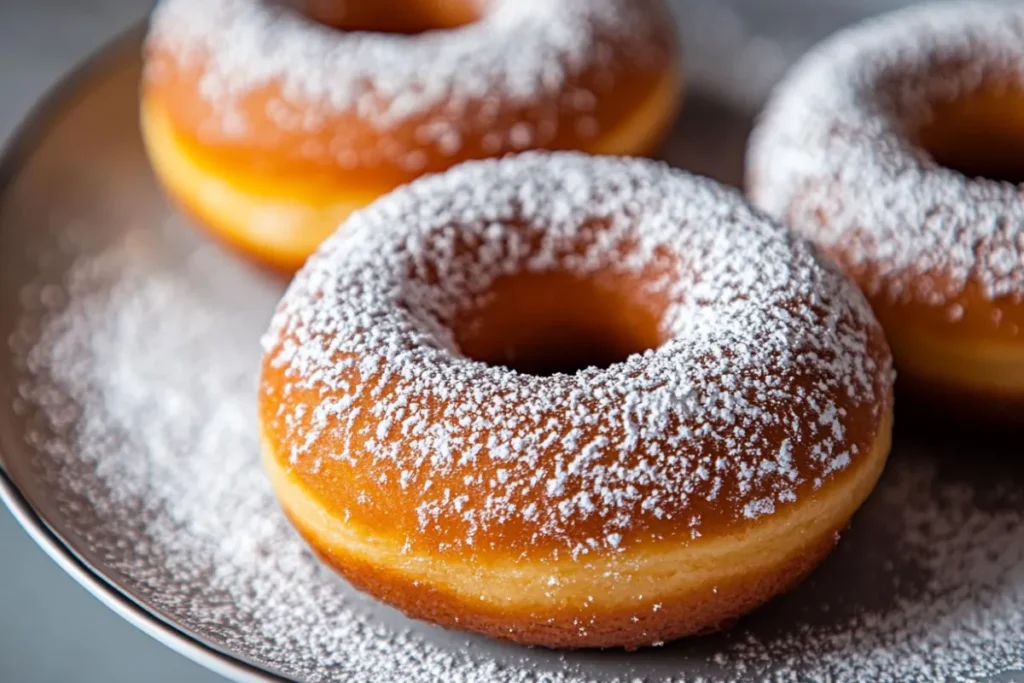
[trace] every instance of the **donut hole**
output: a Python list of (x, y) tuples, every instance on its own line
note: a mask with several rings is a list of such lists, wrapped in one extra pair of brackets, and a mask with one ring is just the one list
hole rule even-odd
[(481, 17), (479, 4), (468, 0), (293, 0), (306, 16), (320, 23), (342, 31), (356, 31), (408, 35), (414, 35), (436, 30), (449, 30), (478, 21)]
[(1024, 90), (1001, 87), (990, 87), (981, 89), (951, 101), (933, 104), (931, 118), (917, 130), (916, 141), (938, 164), (972, 178), (982, 178), (1018, 184), (1024, 182)]
[(544, 273), (504, 277), (495, 283), (483, 307), (463, 317), (455, 326), (454, 333), (460, 352), (468, 358), (494, 366), (501, 366), (531, 375), (573, 374), (588, 368), (605, 368), (625, 360), (631, 355), (657, 348), (663, 341), (660, 322), (664, 308), (662, 302), (640, 295), (638, 284), (612, 278), (588, 279), (566, 273)]

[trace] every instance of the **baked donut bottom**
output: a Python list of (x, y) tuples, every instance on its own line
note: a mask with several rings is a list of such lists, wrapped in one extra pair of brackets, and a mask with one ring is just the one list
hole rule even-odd
[(991, 419), (1003, 422), (1024, 423), (1024, 345), (988, 340), (945, 336), (888, 323), (885, 328), (899, 376), (899, 383), (919, 400), (937, 407), (954, 410), (956, 414), (976, 419)]
[(409, 551), (403, 539), (374, 533), (352, 524), (321, 503), (289, 466), (287, 454), (275, 452), (268, 438), (263, 439), (263, 463), (285, 513), (318, 556), (359, 589), (403, 611), (407, 616), (527, 645), (566, 648), (644, 647), (685, 636), (720, 630), (745, 613), (798, 584), (829, 554), (852, 516), (872, 491), (883, 469), (891, 445), (892, 409), (890, 405), (883, 414), (871, 445), (848, 468), (786, 508), (725, 532), (695, 539), (642, 542), (625, 546), (621, 552), (590, 554), (581, 559), (533, 560), (520, 553), (438, 554)]
[(261, 262), (282, 271), (296, 270), (324, 239), (352, 212), (370, 203), (388, 189), (373, 192), (361, 189), (342, 194), (325, 192), (322, 187), (299, 187), (273, 183), (273, 179), (253, 175), (248, 177), (224, 175), (178, 134), (164, 109), (153, 98), (143, 98), (140, 116), (142, 135), (154, 171), (168, 195), (181, 209), (212, 234)]
[[(371, 184), (346, 190), (320, 183), (306, 184), (233, 169), (228, 170), (177, 131), (166, 109), (155, 95), (144, 93), (141, 101), (140, 122), (143, 140), (154, 171), (170, 198), (207, 230), (259, 261), (281, 271), (295, 272), (322, 241), (332, 233), (354, 211), (364, 207), (395, 188), (392, 184), (375, 187)], [(648, 96), (619, 125), (593, 140), (580, 150), (595, 155), (645, 156), (654, 152), (669, 129), (680, 105), (682, 88), (681, 68), (674, 66), (666, 70)]]

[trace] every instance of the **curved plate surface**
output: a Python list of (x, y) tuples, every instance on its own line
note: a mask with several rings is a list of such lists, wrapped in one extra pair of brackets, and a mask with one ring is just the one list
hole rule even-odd
[[(572, 653), (531, 650), (421, 625), (356, 593), (315, 561), (282, 518), (260, 470), (254, 424), (257, 341), (286, 283), (240, 261), (188, 226), (165, 202), (150, 173), (137, 132), (138, 35), (123, 40), (64, 90), (16, 140), (0, 171), (0, 340), (0, 446), (5, 502), (63, 567), (132, 622), (203, 663), (240, 680), (464, 681), (761, 680), (929, 680), (1007, 678), (1024, 666), (1024, 468), (1019, 459), (1019, 435), (948, 427), (901, 415), (893, 458), (882, 482), (832, 557), (800, 588), (745, 619), (728, 633), (635, 652)], [(695, 93), (663, 156), (673, 163), (735, 183), (739, 180), (748, 116)]]

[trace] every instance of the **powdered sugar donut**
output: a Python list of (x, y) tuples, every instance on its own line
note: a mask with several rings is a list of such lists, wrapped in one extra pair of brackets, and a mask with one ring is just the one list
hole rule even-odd
[(750, 149), (748, 186), (754, 201), (821, 245), (865, 289), (886, 332), (902, 376), (929, 399), (956, 399), (956, 408), (990, 414), (1001, 408), (1018, 420), (1024, 403), (1024, 198), (1020, 185), (1024, 147), (1024, 4), (959, 2), (923, 6), (878, 18), (834, 36), (808, 55), (779, 87), (755, 132)]
[(474, 162), (413, 183), (353, 215), (307, 264), (285, 295), (266, 338), (259, 407), (266, 466), (285, 511), (317, 552), (359, 587), (419, 618), (530, 644), (577, 647), (640, 646), (718, 627), (796, 583), (828, 553), (852, 514), (873, 487), (888, 454), (892, 406), (890, 352), (864, 298), (843, 276), (820, 263), (812, 248), (717, 184), (649, 161), (534, 153), (497, 161)]
[(674, 28), (661, 0), (309, 0), (296, 6), (280, 0), (162, 0), (153, 15), (142, 92), (142, 121), (150, 157), (168, 192), (210, 229), (263, 260), (286, 269), (295, 269), (349, 212), (423, 173), (440, 171), (466, 159), (497, 156), (530, 148), (578, 149), (594, 153), (642, 154), (651, 151), (672, 119), (681, 88)]

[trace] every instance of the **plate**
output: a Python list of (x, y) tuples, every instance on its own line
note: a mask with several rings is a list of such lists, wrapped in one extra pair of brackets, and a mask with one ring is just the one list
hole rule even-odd
[[(0, 164), (0, 490), (22, 524), (64, 568), (126, 618), (183, 653), (237, 680), (506, 682), (819, 680), (838, 681), (1012, 680), (1024, 667), (1024, 475), (1019, 434), (951, 425), (900, 410), (894, 452), (884, 478), (834, 554), (799, 588), (746, 618), (728, 632), (634, 652), (563, 652), (523, 648), (416, 623), (356, 592), (315, 560), (280, 513), (260, 468), (254, 415), (258, 342), (286, 282), (238, 259), (195, 230), (171, 209), (153, 180), (138, 137), (139, 31), (116, 42), (52, 95), (18, 136)], [(698, 89), (663, 151), (667, 162), (737, 183), (750, 115)]]

